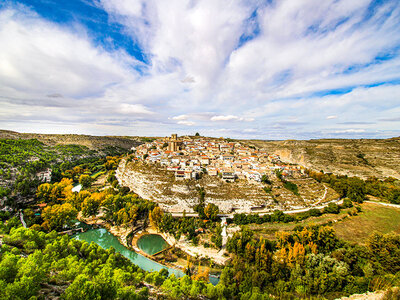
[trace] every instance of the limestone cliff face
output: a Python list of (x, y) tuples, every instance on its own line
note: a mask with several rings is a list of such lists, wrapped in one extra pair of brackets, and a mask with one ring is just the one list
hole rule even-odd
[(126, 149), (142, 144), (141, 139), (137, 137), (109, 136), (92, 136), (88, 135), (68, 134), (46, 134), (24, 133), (20, 133), (12, 131), (0, 130), (0, 138), (13, 139), (36, 139), (48, 145), (56, 145), (60, 144), (64, 145), (69, 144), (75, 144), (85, 146), (90, 149), (94, 149), (99, 150), (104, 148), (108, 146), (114, 146)]
[(198, 187), (203, 187), (206, 194), (205, 199), (206, 203), (213, 203), (217, 205), (222, 212), (230, 213), (234, 210), (237, 212), (244, 212), (248, 213), (257, 211), (257, 207), (263, 206), (264, 210), (272, 210), (277, 209), (288, 210), (302, 208), (306, 207), (313, 203), (318, 202), (330, 201), (338, 197), (334, 191), (311, 179), (298, 179), (297, 183), (299, 187), (300, 196), (296, 196), (291, 192), (285, 189), (280, 181), (275, 180), (272, 194), (267, 194), (263, 189), (264, 186), (260, 183), (252, 182), (245, 180), (239, 180), (233, 183), (227, 183), (216, 177), (205, 175), (200, 180), (195, 180), (183, 181), (175, 180), (173, 172), (167, 171), (154, 165), (138, 162), (128, 162), (124, 159), (122, 159), (116, 172), (116, 176), (120, 184), (129, 188), (143, 198), (151, 200), (158, 203), (165, 211), (174, 212), (193, 212), (193, 207), (198, 204), (199, 198)]
[(205, 202), (208, 203), (212, 202), (219, 206), (220, 210), (224, 212), (231, 212), (235, 207), (238, 211), (245, 212), (250, 212), (251, 206), (266, 205), (273, 205), (272, 197), (264, 192), (261, 185), (256, 183), (250, 185), (247, 181), (243, 182), (226, 183), (218, 178), (205, 175), (199, 180), (191, 180), (187, 181), (176, 180), (173, 172), (167, 171), (156, 166), (138, 162), (127, 163), (123, 158), (116, 172), (116, 176), (120, 184), (128, 187), (143, 198), (157, 202), (164, 210), (172, 212), (193, 212), (193, 207), (198, 204), (199, 198), (198, 187), (203, 187), (206, 192)]
[(374, 139), (346, 140), (342, 139), (311, 140), (307, 141), (247, 141), (250, 144), (264, 149), (270, 153), (275, 153), (281, 156), (282, 160), (287, 162), (299, 164), (312, 169), (352, 176), (358, 176), (364, 178), (371, 176), (382, 178), (390, 176), (400, 179), (400, 138), (393, 138), (380, 140)]

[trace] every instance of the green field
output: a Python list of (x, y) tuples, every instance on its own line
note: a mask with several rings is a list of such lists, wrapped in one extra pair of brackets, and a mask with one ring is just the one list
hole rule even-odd
[(338, 236), (339, 237), (352, 242), (363, 243), (373, 231), (384, 233), (394, 232), (396, 233), (400, 233), (400, 208), (388, 207), (382, 205), (370, 203), (364, 203), (362, 206), (362, 212), (355, 216), (349, 217), (342, 221), (335, 223), (333, 226)]
[(311, 224), (320, 225), (326, 224), (330, 222), (337, 222), (347, 217), (349, 211), (353, 209), (344, 209), (338, 214), (325, 214), (319, 217), (311, 217), (305, 220), (297, 222), (281, 223), (275, 223), (253, 224), (248, 224), (249, 228), (259, 235), (265, 238), (274, 240), (276, 232), (283, 231), (292, 231), (297, 226), (306, 226)]
[(365, 203), (361, 205), (362, 211), (356, 216), (349, 216), (348, 211), (354, 211), (354, 208), (342, 210), (339, 214), (325, 214), (319, 217), (312, 217), (300, 222), (282, 223), (276, 223), (252, 224), (248, 225), (255, 233), (269, 239), (275, 239), (276, 232), (281, 231), (292, 231), (297, 225), (304, 226), (311, 224), (324, 224), (331, 223), (339, 237), (345, 240), (352, 242), (363, 243), (373, 231), (377, 231), (383, 233), (395, 232), (400, 234), (400, 208), (388, 207), (382, 205), (371, 203)]

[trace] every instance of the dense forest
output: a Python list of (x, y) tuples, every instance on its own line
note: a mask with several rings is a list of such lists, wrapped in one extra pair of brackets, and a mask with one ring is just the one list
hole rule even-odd
[[(400, 236), (395, 234), (384, 234), (372, 233), (365, 246), (351, 244), (337, 238), (333, 229), (328, 226), (310, 226), (290, 232), (278, 232), (276, 241), (271, 241), (258, 237), (251, 231), (245, 228), (236, 234), (228, 241), (227, 248), (235, 256), (231, 263), (226, 266), (221, 275), (220, 284), (224, 285), (231, 296), (238, 294), (240, 299), (258, 299), (269, 298), (265, 295), (274, 295), (284, 299), (296, 299), (319, 295), (329, 298), (334, 298), (344, 294), (362, 293), (371, 290), (388, 289), (391, 285), (400, 285)], [(254, 298), (256, 294), (260, 298)]]
[[(100, 150), (91, 150), (84, 146), (78, 145), (63, 145), (49, 146), (35, 139), (0, 139), (0, 197), (7, 197), (9, 205), (15, 205), (22, 197), (26, 198), (33, 197), (37, 187), (41, 184), (44, 179), (40, 177), (39, 172), (51, 169), (51, 182), (59, 182), (63, 177), (70, 178), (77, 182), (79, 178), (74, 177), (74, 171), (68, 171), (73, 168), (82, 174), (90, 174), (93, 172), (99, 171), (104, 167), (105, 155), (115, 156), (124, 153), (123, 149), (108, 146)], [(103, 161), (99, 161), (100, 157)]]
[(0, 250), (0, 299), (41, 299), (59, 296), (63, 299), (70, 300), (117, 299), (147, 299), (150, 294), (158, 293), (163, 298), (180, 298), (184, 295), (196, 297), (202, 294), (214, 299), (219, 289), (206, 282), (193, 280), (187, 276), (178, 279), (173, 275), (169, 276), (166, 269), (151, 273), (143, 271), (113, 249), (106, 250), (95, 244), (68, 238), (67, 234), (59, 237), (55, 231), (47, 234), (30, 229), (20, 227), (11, 229), (10, 233), (4, 236), (2, 246)]

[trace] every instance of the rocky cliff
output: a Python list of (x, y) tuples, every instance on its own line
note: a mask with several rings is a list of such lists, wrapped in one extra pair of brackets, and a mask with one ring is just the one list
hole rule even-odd
[(85, 146), (91, 149), (99, 150), (109, 146), (117, 147), (125, 149), (129, 149), (140, 144), (144, 142), (142, 142), (140, 137), (116, 136), (92, 136), (88, 135), (68, 134), (47, 134), (25, 133), (21, 133), (12, 131), (0, 130), (0, 138), (11, 139), (36, 139), (48, 145), (67, 144), (75, 144)]
[(291, 180), (299, 186), (300, 197), (295, 195), (283, 187), (281, 182), (275, 179), (273, 183), (273, 189), (271, 193), (266, 193), (263, 189), (264, 185), (261, 183), (238, 180), (233, 183), (227, 183), (217, 177), (204, 175), (198, 180), (176, 180), (173, 172), (161, 168), (156, 165), (139, 162), (128, 162), (124, 158), (120, 163), (116, 173), (119, 183), (123, 186), (127, 186), (136, 193), (143, 198), (155, 201), (165, 210), (171, 212), (193, 212), (193, 208), (199, 201), (198, 187), (204, 188), (205, 193), (205, 203), (215, 203), (222, 212), (229, 213), (233, 211), (249, 213), (279, 209), (288, 210), (307, 207), (314, 203), (330, 201), (338, 197), (335, 192), (310, 178)]
[(275, 153), (280, 155), (283, 161), (299, 164), (312, 169), (352, 176), (358, 176), (364, 178), (371, 176), (382, 178), (390, 176), (400, 179), (400, 138), (392, 138), (390, 139), (361, 139), (357, 140), (351, 139), (326, 139), (302, 141), (293, 140), (281, 141), (262, 141), (258, 140), (244, 141), (249, 144), (264, 149), (270, 153)]

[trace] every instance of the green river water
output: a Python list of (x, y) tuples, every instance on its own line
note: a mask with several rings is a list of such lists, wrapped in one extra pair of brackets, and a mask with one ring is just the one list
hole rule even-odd
[[(93, 242), (105, 249), (112, 247), (118, 252), (146, 271), (158, 271), (163, 268), (168, 269), (170, 274), (175, 274), (175, 276), (180, 277), (185, 276), (182, 271), (166, 267), (133, 251), (130, 250), (120, 243), (118, 239), (110, 233), (104, 228), (92, 229), (82, 233), (76, 234), (73, 238), (86, 241), (89, 243)], [(138, 246), (146, 253), (152, 254), (162, 250), (168, 245), (162, 237), (158, 235), (145, 235), (138, 240)], [(210, 282), (214, 285), (218, 283), (219, 279), (214, 277), (210, 277)]]
[(155, 234), (148, 234), (141, 237), (140, 238), (137, 242), (138, 247), (147, 254), (152, 255), (168, 247), (168, 243), (159, 235)]

